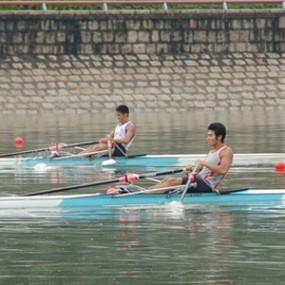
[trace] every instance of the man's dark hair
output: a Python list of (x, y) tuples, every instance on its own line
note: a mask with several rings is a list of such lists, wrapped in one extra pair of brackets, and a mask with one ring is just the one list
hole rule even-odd
[(129, 114), (129, 108), (125, 105), (119, 105), (115, 110), (120, 113), (125, 114)]
[(221, 123), (217, 122), (213, 123), (212, 123), (208, 126), (208, 130), (210, 130), (214, 131), (214, 132), (216, 136), (216, 137), (221, 136), (222, 138), (221, 137), (221, 142), (223, 143), (226, 136), (226, 130), (225, 126)]

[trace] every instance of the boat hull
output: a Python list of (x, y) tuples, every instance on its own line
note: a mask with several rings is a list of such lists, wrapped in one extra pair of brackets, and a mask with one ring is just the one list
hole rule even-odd
[[(0, 198), (0, 210), (7, 209), (42, 208), (50, 208), (73, 209), (91, 207), (95, 208), (100, 207), (124, 207), (129, 206), (134, 207), (151, 206), (155, 206), (167, 204), (174, 202), (179, 202), (181, 195), (179, 194), (172, 195), (160, 194), (131, 194), (115, 196), (97, 193), (97, 194), (60, 195), (50, 196), (52, 195), (24, 197), (23, 196), (3, 197)], [(218, 195), (215, 193), (187, 193), (183, 201), (183, 204), (199, 204), (236, 205), (250, 205), (254, 206), (259, 205), (283, 205), (285, 202), (285, 189), (278, 189), (268, 190), (264, 189), (254, 190), (249, 190), (237, 189), (227, 194)]]
[[(186, 154), (178, 154), (176, 155), (138, 155), (130, 156), (130, 158), (118, 157), (113, 158), (116, 163), (109, 165), (103, 165), (109, 159), (105, 157), (95, 158), (66, 157), (60, 158), (36, 157), (5, 158), (0, 158), (0, 167), (14, 168), (19, 167), (33, 167), (38, 165), (61, 166), (94, 166), (99, 168), (103, 167), (114, 168), (122, 168), (126, 167), (130, 168), (141, 167), (166, 167), (184, 166), (188, 164), (193, 164), (197, 160), (205, 158), (205, 155), (199, 154), (188, 155)], [(285, 154), (281, 153), (254, 153), (250, 154), (235, 154), (233, 164), (233, 166), (255, 166), (266, 165), (270, 166), (274, 165), (276, 161), (285, 161)]]

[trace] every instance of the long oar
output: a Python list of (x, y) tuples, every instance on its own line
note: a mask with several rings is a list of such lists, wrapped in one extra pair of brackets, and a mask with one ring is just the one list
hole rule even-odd
[(49, 147), (37, 149), (23, 151), (10, 153), (5, 154), (1, 154), (0, 157), (0, 158), (19, 155), (24, 154), (35, 153), (45, 151), (49, 151), (58, 150), (60, 146), (61, 149), (66, 148), (74, 147), (79, 146), (89, 145), (93, 144), (97, 144), (99, 142), (97, 141), (89, 141), (87, 142), (76, 143), (70, 144), (61, 144)]
[(35, 192), (28, 193), (23, 196), (31, 196), (40, 195), (58, 192), (65, 191), (73, 190), (76, 189), (89, 187), (102, 185), (114, 183), (124, 183), (133, 182), (139, 179), (141, 179), (158, 176), (182, 172), (185, 169), (176, 169), (174, 170), (170, 170), (158, 172), (143, 174), (139, 175), (135, 174), (132, 174), (124, 176), (117, 178), (106, 180), (98, 181), (87, 183), (82, 184), (63, 187), (55, 188), (47, 190), (43, 190)]
[(196, 164), (192, 172), (189, 174), (188, 179), (188, 180), (183, 191), (181, 195), (180, 202), (181, 203), (183, 203), (183, 201), (188, 190), (192, 182), (193, 183), (195, 179), (195, 175), (196, 176), (198, 170), (199, 164)]

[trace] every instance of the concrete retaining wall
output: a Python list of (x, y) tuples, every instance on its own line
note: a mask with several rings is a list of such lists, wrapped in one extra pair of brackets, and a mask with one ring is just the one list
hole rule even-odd
[(117, 104), (126, 103), (135, 111), (144, 110), (165, 110), (170, 111), (198, 109), (231, 109), (276, 108), (283, 109), (285, 105), (285, 81), (284, 77), (285, 61), (285, 16), (283, 10), (251, 11), (244, 10), (235, 12), (211, 11), (177, 11), (161, 12), (157, 11), (93, 12), (84, 11), (74, 12), (0, 12), (0, 82), (1, 86), (0, 101), (0, 109), (2, 113), (38, 113), (42, 112), (61, 113), (107, 112), (114, 109)]

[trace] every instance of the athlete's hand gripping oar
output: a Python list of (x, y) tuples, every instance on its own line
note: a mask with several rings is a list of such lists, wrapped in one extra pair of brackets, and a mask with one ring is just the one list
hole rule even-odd
[(194, 168), (192, 172), (188, 174), (188, 180), (183, 191), (181, 195), (180, 202), (181, 203), (183, 203), (183, 201), (188, 190), (191, 185), (191, 183), (194, 183), (198, 169), (199, 169), (199, 164), (197, 163)]
[(63, 150), (64, 148), (68, 148), (72, 147), (89, 145), (96, 144), (99, 142), (97, 141), (90, 141), (86, 142), (77, 143), (69, 144), (60, 144), (49, 147), (23, 151), (10, 153), (0, 155), (0, 158), (6, 157), (19, 155), (23, 154), (27, 154), (40, 152), (47, 151), (52, 151)]
[(66, 191), (83, 188), (108, 184), (115, 183), (128, 183), (133, 182), (139, 179), (141, 179), (158, 176), (162, 175), (166, 175), (176, 173), (182, 172), (184, 170), (182, 169), (173, 169), (175, 170), (170, 170), (158, 172), (143, 174), (139, 175), (135, 174), (126, 175), (121, 177), (107, 180), (98, 181), (87, 183), (77, 185), (73, 185), (64, 187), (55, 188), (47, 190), (43, 190), (35, 192), (28, 193), (23, 196), (31, 196), (47, 194), (59, 192)]

